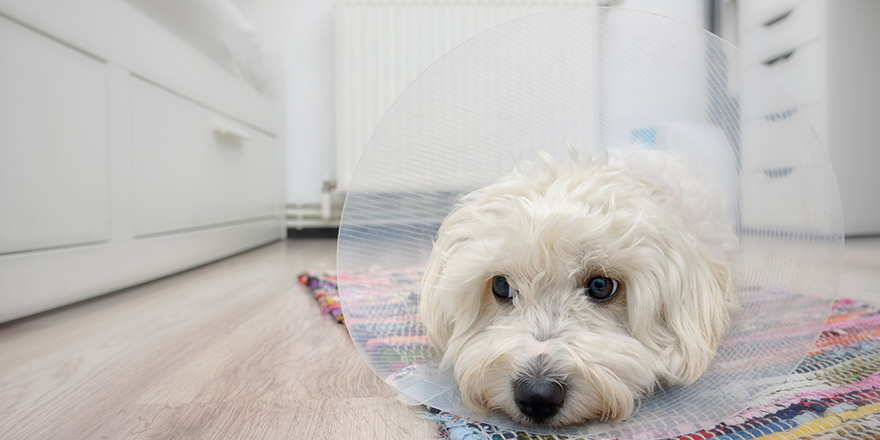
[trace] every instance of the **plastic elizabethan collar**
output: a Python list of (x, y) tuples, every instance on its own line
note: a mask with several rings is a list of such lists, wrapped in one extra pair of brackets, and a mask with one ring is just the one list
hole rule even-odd
[[(338, 263), (340, 294), (350, 334), (370, 368), (399, 392), (425, 404), (485, 422), (536, 432), (586, 436), (665, 437), (709, 427), (742, 410), (789, 375), (813, 345), (829, 313), (837, 287), (843, 240), (839, 201), (829, 160), (801, 110), (763, 67), (726, 42), (698, 28), (649, 13), (613, 8), (583, 8), (543, 13), (510, 22), (482, 34), (453, 50), (423, 73), (390, 109), (367, 146), (349, 189), (340, 229)], [(742, 305), (718, 353), (703, 378), (691, 386), (662, 391), (644, 399), (630, 419), (617, 424), (588, 424), (558, 429), (520, 426), (500, 414), (473, 414), (465, 408), (450, 372), (437, 369), (437, 354), (425, 344), (418, 314), (418, 284), (438, 227), (461, 195), (490, 183), (511, 171), (518, 160), (533, 160), (541, 150), (565, 161), (569, 142), (585, 154), (635, 143), (682, 152), (714, 173), (727, 189), (741, 247), (735, 269), (737, 290)]]

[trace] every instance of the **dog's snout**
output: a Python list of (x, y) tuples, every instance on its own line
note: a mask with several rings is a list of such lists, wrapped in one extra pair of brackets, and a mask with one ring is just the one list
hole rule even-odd
[(537, 423), (540, 423), (556, 414), (563, 404), (565, 396), (565, 390), (561, 383), (545, 378), (537, 377), (526, 377), (514, 383), (514, 399), (517, 406), (522, 413), (532, 419)]

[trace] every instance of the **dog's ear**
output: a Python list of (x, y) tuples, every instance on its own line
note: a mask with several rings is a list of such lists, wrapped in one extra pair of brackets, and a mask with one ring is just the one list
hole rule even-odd
[(473, 311), (463, 291), (465, 282), (459, 273), (461, 269), (449, 266), (461, 266), (461, 259), (468, 256), (460, 254), (464, 246), (471, 241), (472, 228), (470, 227), (472, 214), (466, 204), (460, 204), (446, 218), (438, 231), (421, 284), (420, 305), (420, 314), (429, 341), (439, 352), (446, 352), (448, 344), (456, 328), (467, 315), (478, 313), (479, 306)]
[(723, 336), (729, 325), (729, 313), (735, 302), (731, 269), (729, 264), (716, 258), (700, 246), (697, 251), (700, 263), (692, 272), (692, 280), (687, 279), (688, 273), (684, 272), (678, 304), (672, 303), (665, 308), (665, 318), (669, 331), (673, 332), (676, 342), (669, 366), (672, 373), (684, 384), (689, 384), (697, 380), (703, 373), (714, 356)]
[(428, 339), (435, 348), (442, 352), (454, 351), (460, 347), (450, 347), (450, 340), (457, 338), (464, 339), (461, 335), (471, 330), (480, 317), (482, 294), (485, 283), (475, 268), (485, 267), (485, 254), (474, 250), (475, 240), (474, 214), (468, 206), (462, 204), (452, 212), (444, 222), (439, 231), (430, 256), (425, 273), (422, 278), (419, 310)]
[(439, 291), (438, 283), (445, 264), (446, 254), (435, 242), (424, 274), (422, 278), (419, 311), (425, 331), (430, 343), (441, 352), (444, 352), (453, 329), (453, 317), (448, 315), (445, 307), (442, 303), (442, 295)]
[(635, 337), (648, 347), (656, 351), (659, 357), (667, 363), (669, 374), (665, 381), (672, 385), (686, 385), (694, 382), (702, 375), (713, 358), (729, 323), (729, 313), (736, 303), (730, 265), (716, 257), (699, 244), (696, 248), (674, 246), (670, 249), (685, 249), (682, 253), (666, 249), (663, 258), (666, 264), (656, 267), (640, 282), (631, 283), (634, 291), (627, 293), (627, 300), (630, 307), (630, 318)]
[(666, 228), (654, 229), (649, 241), (656, 244), (641, 263), (633, 281), (627, 285), (627, 302), (633, 335), (667, 363), (669, 371), (668, 384), (690, 384), (700, 377), (713, 357), (729, 322), (729, 313), (736, 303), (730, 263), (736, 247), (736, 237), (726, 224), (723, 206), (716, 183), (681, 154), (640, 149), (617, 153), (633, 177), (641, 182), (653, 203), (674, 214), (679, 220), (668, 222)]

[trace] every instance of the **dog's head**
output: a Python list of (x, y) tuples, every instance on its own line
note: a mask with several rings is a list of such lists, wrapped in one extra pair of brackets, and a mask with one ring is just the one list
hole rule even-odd
[(708, 214), (694, 223), (695, 210), (680, 203), (688, 190), (679, 183), (671, 186), (633, 168), (625, 162), (604, 158), (516, 171), (496, 183), (467, 195), (441, 225), (423, 282), (420, 311), (429, 339), (443, 354), (443, 365), (452, 367), (466, 405), (473, 411), (501, 411), (520, 423), (560, 426), (599, 420), (617, 421), (630, 416), (638, 399), (659, 385), (689, 384), (697, 379), (708, 365), (728, 323), (728, 309), (733, 303), (730, 270), (721, 253), (692, 229), (718, 227), (717, 234), (732, 236), (731, 230)]

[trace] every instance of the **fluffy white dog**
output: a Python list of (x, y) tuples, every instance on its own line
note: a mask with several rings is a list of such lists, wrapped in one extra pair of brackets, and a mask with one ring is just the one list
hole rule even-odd
[(729, 312), (736, 304), (730, 265), (737, 244), (716, 185), (676, 155), (631, 147), (592, 158), (579, 158), (573, 153), (571, 162), (559, 164), (542, 154), (544, 165), (526, 164), (493, 184), (466, 195), (440, 227), (423, 281), (420, 311), (430, 342), (443, 354), (442, 365), (452, 368), (466, 405), (473, 411), (501, 411), (520, 423), (559, 426), (595, 421), (618, 421), (630, 416), (638, 399), (660, 386), (687, 385), (697, 380), (706, 369), (729, 322)]

